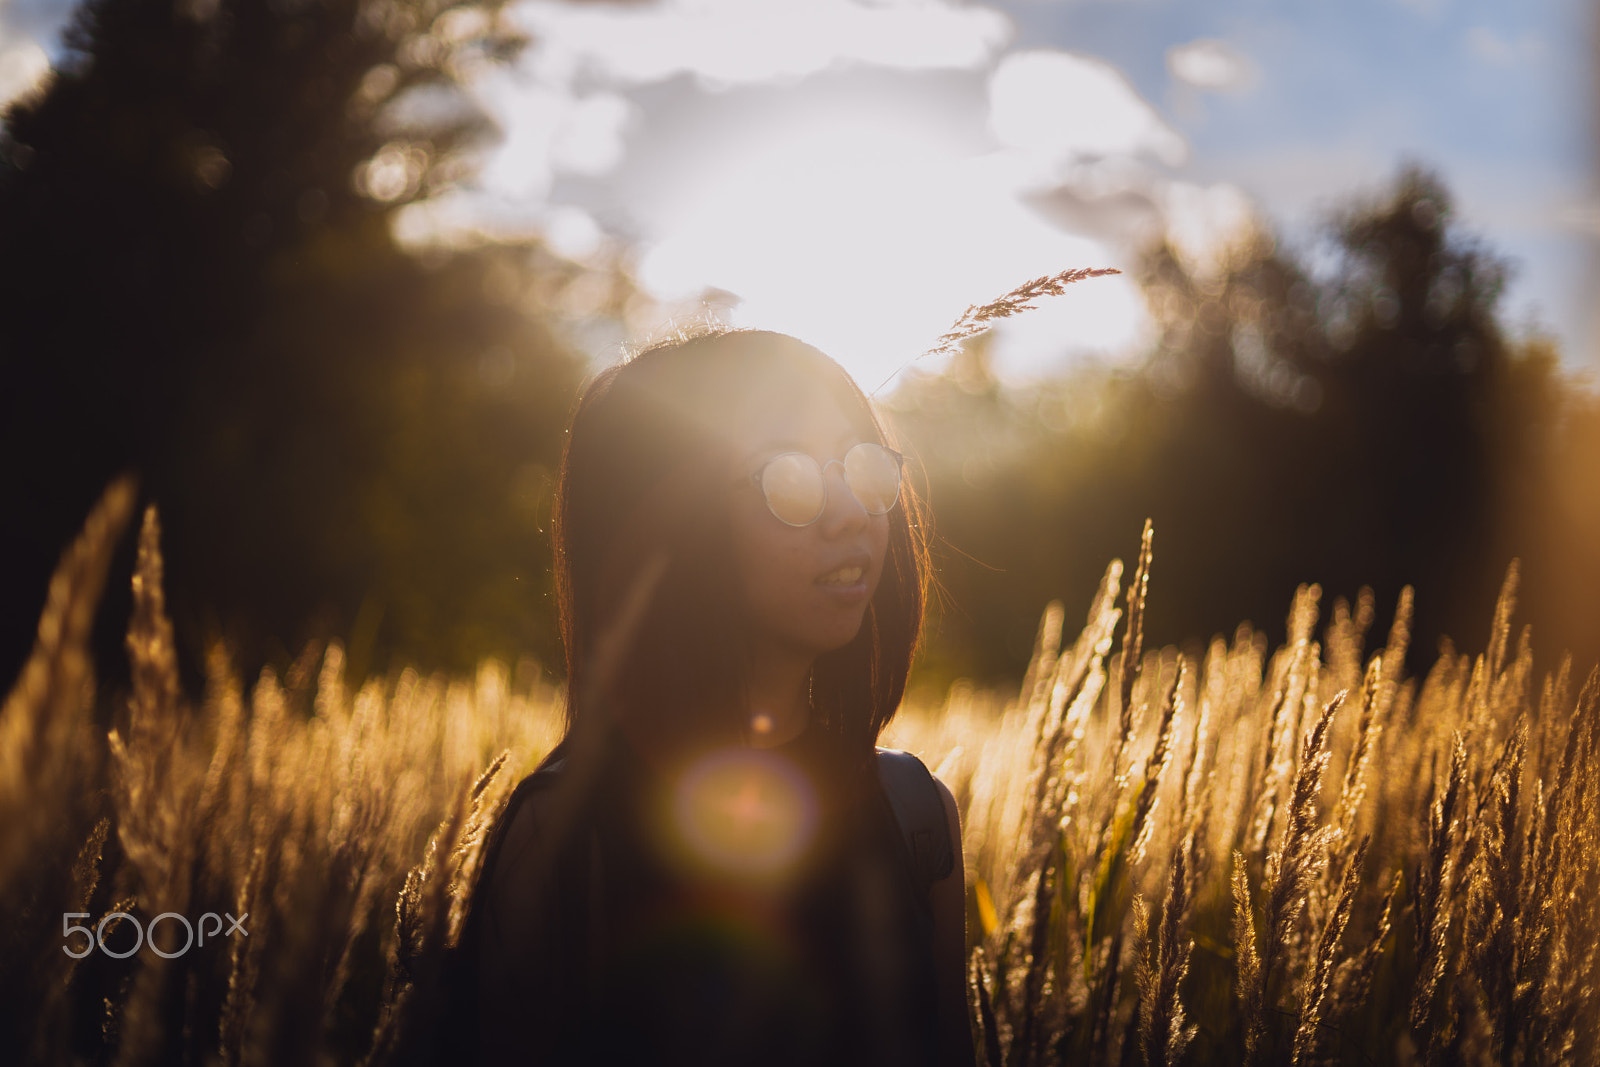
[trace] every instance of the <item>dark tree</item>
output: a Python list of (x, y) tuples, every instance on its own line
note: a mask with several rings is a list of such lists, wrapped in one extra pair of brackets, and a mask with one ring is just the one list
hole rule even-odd
[[(284, 669), (308, 638), (353, 635), (358, 671), (399, 653), (422, 666), (466, 669), (485, 653), (554, 655), (541, 513), (566, 408), (583, 363), (542, 324), (531, 280), (570, 269), (534, 247), (488, 247), (417, 258), (395, 243), (389, 229), (395, 211), (459, 182), (474, 149), (497, 131), (459, 89), (476, 65), (505, 60), (524, 43), (502, 23), (497, 5), (454, 1), (90, 0), (67, 33), (69, 61), (38, 94), (9, 108), (0, 142), (0, 499), (0, 684), (8, 684), (27, 652), (51, 567), (100, 492), (115, 473), (132, 468), (163, 517), (170, 597), (187, 680), (197, 682), (208, 633), (227, 633), (247, 678), (264, 662)], [(96, 657), (103, 676), (121, 679), (133, 534), (125, 539), (99, 620)]]
[(1405, 584), (1417, 589), (1413, 669), (1431, 663), (1437, 638), (1446, 633), (1469, 645), (1481, 641), (1511, 555), (1531, 551), (1507, 526), (1543, 451), (1560, 388), (1548, 349), (1508, 343), (1495, 317), (1506, 268), (1488, 250), (1458, 235), (1443, 184), (1421, 170), (1408, 169), (1382, 198), (1349, 208), (1328, 227), (1336, 255), (1331, 277), (1315, 277), (1269, 235), (1256, 233), (1215, 270), (1195, 270), (1167, 246), (1149, 252), (1141, 280), (1159, 331), (1156, 347), (1138, 374), (1087, 367), (1022, 394), (973, 378), (920, 380), (897, 398), (900, 419), (926, 465), (936, 515), (947, 542), (943, 579), (951, 596), (938, 629), (939, 653), (959, 658), (958, 670), (989, 678), (1019, 675), (1044, 601), (1061, 596), (1070, 607), (1087, 604), (1108, 558), (1131, 558), (1145, 517), (1156, 522), (1155, 568), (1146, 624), (1156, 642), (1203, 640), (1248, 619), (1278, 641), (1297, 584), (1320, 582), (1326, 603), (1373, 588), (1381, 629)]

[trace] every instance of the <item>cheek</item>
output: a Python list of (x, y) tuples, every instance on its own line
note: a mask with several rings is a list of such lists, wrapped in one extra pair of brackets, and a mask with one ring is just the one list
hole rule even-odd
[(745, 608), (759, 614), (782, 607), (785, 600), (792, 598), (796, 585), (796, 573), (799, 569), (798, 546), (790, 531), (765, 515), (754, 517), (741, 515), (734, 517), (732, 546), (736, 576)]
[(760, 602), (783, 612), (794, 612), (813, 593), (814, 565), (810, 556), (794, 546), (779, 543), (772, 546), (770, 552), (756, 565), (755, 583), (751, 588), (759, 591)]
[(880, 573), (882, 568), (887, 565), (890, 522), (888, 516), (875, 516), (871, 527), (872, 551), (875, 558), (879, 561)]
[[(820, 557), (828, 555), (808, 539), (817, 536), (807, 528), (790, 528), (775, 522), (764, 510), (757, 515), (734, 512), (730, 545), (735, 579), (738, 583), (737, 602), (742, 605), (747, 624), (758, 630), (777, 634), (806, 635), (805, 639), (836, 643), (838, 626), (858, 625), (869, 601), (847, 608), (832, 604), (818, 594), (814, 584)], [(889, 522), (886, 516), (873, 517), (866, 531), (866, 546), (875, 560), (868, 599), (880, 586), (887, 559)]]

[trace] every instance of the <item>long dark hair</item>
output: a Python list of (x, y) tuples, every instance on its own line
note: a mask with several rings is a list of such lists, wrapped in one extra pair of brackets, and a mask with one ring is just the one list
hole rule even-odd
[[(743, 736), (739, 618), (730, 544), (730, 430), (733, 415), (763, 401), (820, 388), (864, 439), (895, 445), (864, 393), (837, 363), (810, 345), (774, 332), (723, 329), (657, 344), (596, 375), (575, 405), (557, 484), (553, 534), (556, 594), (567, 669), (567, 738), (597, 715), (648, 739), (728, 742)], [(865, 760), (901, 701), (921, 630), (930, 574), (928, 512), (908, 480), (890, 517), (887, 556), (880, 583), (857, 635), (848, 645), (818, 657), (813, 676), (816, 728), (856, 759)]]

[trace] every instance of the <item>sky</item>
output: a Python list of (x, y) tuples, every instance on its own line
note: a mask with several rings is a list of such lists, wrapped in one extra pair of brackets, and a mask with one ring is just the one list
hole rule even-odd
[[(1504, 309), (1514, 331), (1554, 334), (1569, 368), (1600, 372), (1600, 319), (1587, 296), (1600, 280), (1600, 198), (1596, 192), (1590, 14), (1580, 0), (1353, 0), (1340, 4), (1157, 0), (660, 0), (620, 4), (517, 0), (509, 10), (534, 41), (514, 65), (480, 75), (471, 90), (505, 135), (483, 158), (479, 180), (442, 202), (407, 209), (398, 222), (402, 239), (421, 242), (473, 232), (539, 234), (574, 259), (628, 253), (647, 289), (687, 316), (706, 299), (730, 322), (790, 331), (836, 356), (871, 391), (928, 346), (968, 304), (987, 301), (1029, 279), (1078, 266), (1133, 268), (1141, 243), (1165, 232), (1197, 270), (1207, 269), (1247, 223), (1267, 226), (1316, 263), (1322, 226), (1337, 206), (1379, 194), (1406, 161), (1436, 169), (1454, 194), (1461, 227), (1511, 263)], [(1086, 280), (997, 330), (992, 357), (1001, 376), (1023, 382), (1079, 358), (1136, 359), (1150, 335), (1139, 292), (1127, 276)], [(57, 0), (0, 0), (0, 98), (44, 71), (67, 9)]]

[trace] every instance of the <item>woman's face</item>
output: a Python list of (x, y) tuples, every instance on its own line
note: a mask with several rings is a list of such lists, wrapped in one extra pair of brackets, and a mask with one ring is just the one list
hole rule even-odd
[[(821, 516), (809, 526), (790, 526), (771, 513), (759, 488), (748, 479), (773, 456), (786, 451), (804, 452), (822, 464), (842, 459), (850, 448), (864, 439), (830, 397), (814, 387), (753, 410), (735, 430), (733, 478), (741, 479), (732, 496), (732, 538), (736, 569), (750, 638), (810, 657), (842, 647), (855, 637), (878, 585), (887, 552), (889, 515), (870, 515), (846, 485), (841, 463), (825, 468), (826, 500)], [(837, 571), (859, 566), (859, 576), (840, 583)]]

